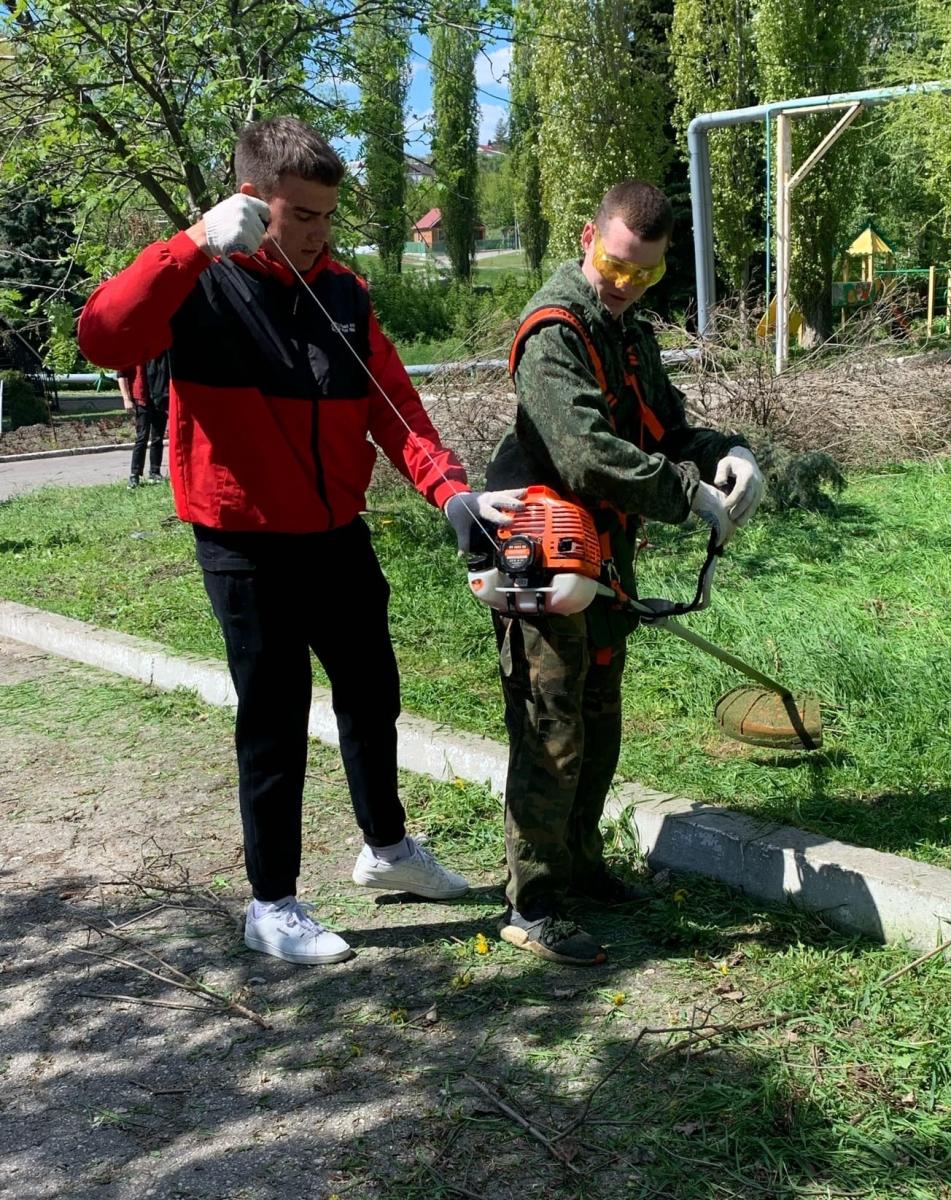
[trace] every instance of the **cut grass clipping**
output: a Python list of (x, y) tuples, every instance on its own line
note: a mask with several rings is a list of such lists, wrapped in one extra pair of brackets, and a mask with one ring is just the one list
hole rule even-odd
[[(711, 716), (716, 698), (741, 680), (734, 672), (661, 631), (640, 630), (629, 639), (624, 691), (624, 739), (618, 776), (686, 796), (729, 805), (831, 836), (951, 866), (951, 627), (948, 617), (951, 594), (951, 465), (938, 463), (856, 475), (835, 513), (762, 514), (732, 542), (718, 572), (710, 610), (687, 618), (694, 629), (800, 692), (817, 694), (823, 705), (825, 745), (815, 754), (779, 754), (723, 740)], [(223, 657), (223, 648), (195, 565), (191, 532), (176, 521), (166, 488), (129, 493), (120, 486), (46, 491), (0, 505), (0, 596), (162, 642), (172, 649)], [(406, 487), (372, 492), (367, 519), (392, 588), (392, 629), (402, 673), (404, 707), (434, 720), (505, 740), (489, 610), (470, 597), (447, 523)], [(703, 555), (703, 532), (654, 525), (638, 571), (643, 595), (690, 596)], [(334, 577), (332, 583), (347, 604), (347, 579)]]

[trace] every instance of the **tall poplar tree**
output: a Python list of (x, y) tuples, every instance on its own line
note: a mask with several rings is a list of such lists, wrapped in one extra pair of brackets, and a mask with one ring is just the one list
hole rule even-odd
[(540, 113), (533, 67), (534, 46), (530, 39), (530, 15), (525, 4), (516, 9), (515, 34), (510, 80), (511, 101), (509, 134), (515, 205), (520, 240), (529, 269), (538, 271), (547, 248), (549, 229), (542, 207), (542, 182), (539, 155), (539, 135)]
[[(861, 89), (863, 84), (873, 15), (878, 0), (811, 0), (794, 5), (785, 0), (759, 0), (754, 22), (763, 102)], [(791, 290), (802, 312), (808, 345), (829, 337), (832, 331), (831, 285), (833, 269), (852, 220), (855, 174), (864, 152), (859, 123), (848, 129), (793, 193), (791, 236)], [(797, 117), (792, 120), (793, 165), (801, 163), (843, 113), (841, 109), (831, 113)]]
[(651, 0), (547, 0), (541, 8), (532, 67), (540, 109), (539, 153), (544, 209), (551, 226), (551, 250), (561, 258), (577, 254), (579, 233), (608, 187), (626, 177), (640, 177), (661, 185), (671, 153), (665, 129), (666, 97), (665, 49), (658, 42)]
[(459, 279), (468, 281), (471, 276), (477, 209), (477, 127), (478, 113), (475, 90), (475, 57), (478, 47), (477, 36), (465, 25), (469, 7), (464, 0), (451, 0), (444, 12), (444, 22), (431, 26), (434, 115), (433, 164), (438, 185), (445, 242), (453, 273)]
[(405, 132), (404, 112), (409, 73), (409, 32), (407, 22), (396, 5), (386, 5), (360, 13), (354, 23), (353, 48), (357, 79), (361, 89), (359, 122), (362, 130), (366, 196), (369, 204), (369, 235), (377, 246), (382, 265), (389, 270), (400, 273), (406, 222), (405, 204), (406, 178), (404, 150)]
[[(686, 155), (686, 134), (690, 121), (701, 113), (748, 106), (757, 103), (757, 68), (751, 20), (752, 0), (675, 0), (670, 40), (672, 77), (676, 99), (673, 119), (682, 152)], [(718, 265), (735, 290), (745, 291), (749, 283), (751, 258), (762, 246), (763, 160), (763, 130), (760, 124), (712, 130), (708, 135), (713, 191), (715, 251)]]

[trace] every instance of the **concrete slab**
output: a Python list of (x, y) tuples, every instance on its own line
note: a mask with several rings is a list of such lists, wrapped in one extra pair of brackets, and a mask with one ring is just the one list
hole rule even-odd
[(834, 928), (890, 942), (903, 941), (924, 952), (951, 937), (951, 870), (849, 844), (747, 815), (626, 784), (611, 796), (604, 815), (636, 830), (639, 846), (652, 866), (707, 875), (743, 892), (771, 902), (788, 902), (817, 913)]
[[(951, 936), (951, 871), (900, 857), (850, 845), (789, 827), (633, 785), (618, 786), (609, 800), (605, 816), (626, 822), (652, 866), (713, 877), (740, 891), (770, 902), (789, 902), (818, 913), (833, 927), (879, 940), (902, 941), (924, 953)], [(236, 701), (226, 665), (195, 656), (169, 654), (164, 647), (146, 640), (89, 626), (78, 621), (7, 601), (0, 601), (0, 635), (161, 688), (191, 687), (208, 703), (233, 707)], [(498, 795), (503, 792), (508, 749), (495, 742), (405, 713), (399, 721), (399, 759), (401, 767), (438, 778), (458, 778), (489, 785)], [(315, 689), (309, 722), (310, 735), (332, 745), (339, 742), (328, 689)]]

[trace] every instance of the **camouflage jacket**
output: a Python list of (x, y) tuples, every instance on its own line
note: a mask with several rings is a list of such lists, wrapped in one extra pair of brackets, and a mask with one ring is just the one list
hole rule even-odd
[[(579, 334), (565, 324), (545, 325), (528, 336), (515, 376), (517, 403), (515, 425), (498, 446), (487, 472), (487, 486), (493, 489), (539, 483), (588, 505), (603, 529), (609, 521), (613, 556), (626, 592), (634, 594), (632, 559), (637, 519), (628, 519), (629, 539), (619, 521), (604, 515), (603, 503), (632, 518), (639, 516), (674, 523), (686, 519), (699, 477), (712, 483), (718, 460), (733, 446), (747, 444), (742, 437), (687, 425), (683, 395), (668, 379), (652, 327), (630, 309), (618, 320), (602, 305), (575, 261), (562, 265), (533, 297), (520, 316), (522, 320), (547, 305), (568, 308), (583, 321), (601, 358), (609, 388), (618, 401), (612, 412), (596, 379), (587, 348)], [(664, 432), (658, 441), (643, 433), (637, 397), (624, 375), (632, 356), (644, 401), (659, 420)]]

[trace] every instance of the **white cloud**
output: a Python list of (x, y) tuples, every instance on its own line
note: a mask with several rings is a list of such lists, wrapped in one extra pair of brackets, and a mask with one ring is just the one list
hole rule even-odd
[(476, 83), (478, 87), (499, 93), (508, 91), (509, 82), (508, 77), (512, 54), (512, 48), (509, 44), (494, 51), (487, 53), (479, 53), (476, 59)]

